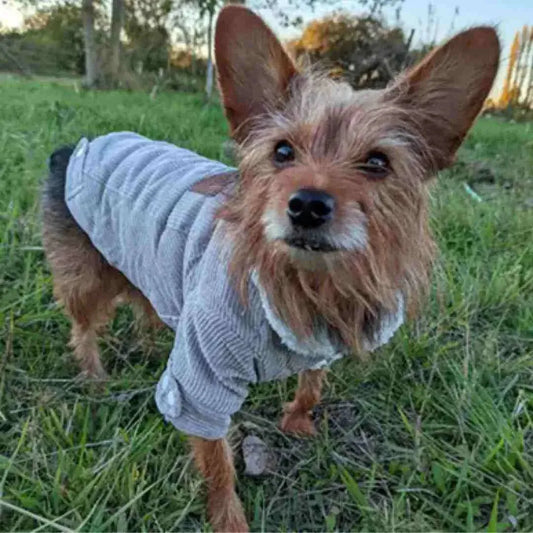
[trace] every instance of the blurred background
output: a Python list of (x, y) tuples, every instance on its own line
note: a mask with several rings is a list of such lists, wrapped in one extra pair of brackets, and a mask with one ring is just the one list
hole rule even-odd
[[(218, 0), (0, 0), (0, 71), (30, 77), (66, 78), (88, 88), (146, 90), (155, 96), (160, 90), (203, 91), (209, 99), (215, 89), (211, 56), (213, 27), (217, 13), (224, 3)], [(285, 41), (292, 53), (304, 64), (320, 62), (333, 76), (346, 78), (355, 88), (377, 88), (385, 86), (395, 74), (418, 59), (438, 43), (462, 29), (475, 24), (492, 24), (498, 27), (503, 43), (503, 60), (497, 82), (486, 107), (493, 113), (502, 114), (517, 120), (530, 117), (533, 104), (533, 2), (529, 0), (465, 0), (457, 3), (446, 0), (276, 0), (250, 0), (247, 5), (259, 13)]]

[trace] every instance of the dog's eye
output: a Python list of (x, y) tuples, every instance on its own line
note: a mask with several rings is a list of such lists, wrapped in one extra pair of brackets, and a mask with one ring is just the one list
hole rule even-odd
[(388, 157), (384, 154), (380, 152), (374, 151), (369, 153), (364, 163), (357, 165), (359, 169), (372, 176), (377, 178), (386, 176), (390, 171), (390, 163)]
[(286, 140), (282, 140), (276, 144), (274, 151), (274, 161), (279, 164), (284, 164), (293, 161), (295, 157), (294, 149), (290, 143)]

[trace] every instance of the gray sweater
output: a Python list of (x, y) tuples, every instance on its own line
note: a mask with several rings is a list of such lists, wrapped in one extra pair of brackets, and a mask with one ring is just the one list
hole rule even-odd
[[(226, 222), (214, 218), (225, 197), (224, 192), (209, 196), (192, 191), (192, 187), (204, 178), (236, 170), (165, 142), (152, 141), (133, 133), (124, 132), (99, 137), (90, 142), (84, 138), (76, 147), (67, 170), (66, 199), (70, 212), (108, 262), (122, 272), (150, 301), (159, 316), (176, 334), (173, 348), (156, 390), (156, 403), (165, 418), (177, 428), (187, 433), (209, 439), (221, 438), (226, 434), (232, 414), (238, 410), (246, 397), (248, 384), (284, 378), (303, 370), (326, 367), (349, 351), (335, 343), (325, 331), (317, 331), (312, 338), (298, 339), (277, 317), (252, 274), (248, 306), (243, 306), (228, 276), (227, 267), (231, 244), (226, 236)], [(378, 332), (370, 339), (363, 339), (364, 348), (371, 350), (386, 342), (403, 321), (403, 299), (399, 298), (398, 313), (383, 318)]]

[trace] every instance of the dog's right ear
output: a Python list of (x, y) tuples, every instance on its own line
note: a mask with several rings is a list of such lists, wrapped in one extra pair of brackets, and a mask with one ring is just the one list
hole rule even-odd
[(284, 97), (289, 81), (296, 73), (296, 68), (279, 41), (262, 19), (251, 11), (241, 6), (229, 5), (222, 9), (217, 21), (215, 36), (215, 52), (218, 80), (226, 115), (228, 119), (233, 137), (239, 142), (247, 136), (251, 119), (276, 106)]

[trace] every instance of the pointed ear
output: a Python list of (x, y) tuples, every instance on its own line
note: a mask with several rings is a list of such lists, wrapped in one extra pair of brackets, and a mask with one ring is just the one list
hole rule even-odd
[(417, 65), (406, 73), (393, 88), (399, 90), (401, 103), (409, 107), (416, 122), (429, 147), (430, 164), (433, 170), (439, 170), (453, 163), (455, 153), (475, 120), (492, 86), (499, 64), (500, 46), (497, 34), (493, 27), (476, 27), (461, 33), (430, 53)]
[(232, 134), (238, 142), (247, 136), (249, 120), (278, 103), (285, 94), (289, 81), (296, 72), (295, 66), (273, 33), (259, 17), (249, 10), (241, 6), (229, 5), (222, 9), (217, 21), (215, 35), (215, 52), (218, 80), (226, 115), (230, 124)]

